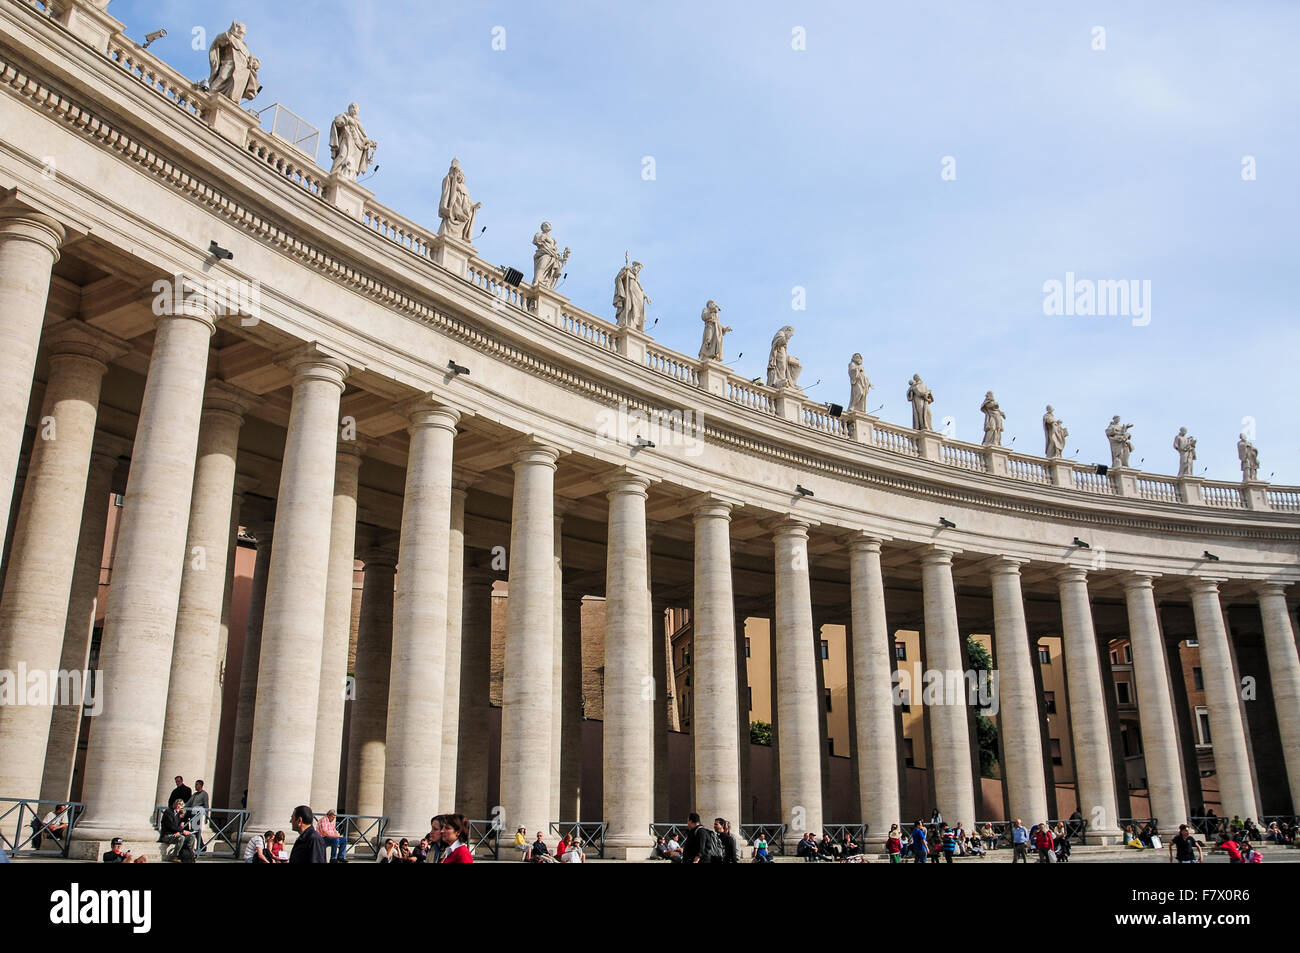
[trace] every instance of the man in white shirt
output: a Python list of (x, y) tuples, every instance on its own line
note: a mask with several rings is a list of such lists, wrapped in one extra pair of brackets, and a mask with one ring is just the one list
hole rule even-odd
[(264, 836), (260, 834), (254, 834), (249, 840), (244, 849), (243, 860), (246, 863), (269, 862), (267, 855), (267, 845)]
[(65, 835), (68, 825), (67, 805), (61, 803), (56, 806), (55, 810), (48, 813), (42, 818), (42, 825), (44, 830), (52, 835), (56, 841), (61, 843)]
[(582, 842), (576, 839), (571, 846), (567, 849), (560, 859), (564, 863), (585, 863), (585, 858), (582, 849)]

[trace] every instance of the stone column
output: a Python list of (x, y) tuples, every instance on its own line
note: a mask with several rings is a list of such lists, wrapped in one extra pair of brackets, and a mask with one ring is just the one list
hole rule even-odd
[(376, 544), (360, 553), (365, 564), (354, 674), (355, 680), (349, 734), (346, 808), (348, 813), (366, 816), (383, 815), (385, 775), (385, 736), (388, 710), (397, 554), (391, 547)]
[(493, 574), (485, 569), (470, 566), (465, 568), (462, 601), (460, 702), (458, 724), (456, 809), (472, 819), (480, 820), (492, 817), (488, 800), (488, 756), (490, 725), (490, 668)]
[(562, 713), (561, 736), (560, 793), (558, 820), (566, 821), (579, 819), (577, 815), (583, 768), (582, 731), (582, 625), (581, 621), (583, 593), (580, 589), (569, 588), (563, 591), (563, 655), (565, 662), (559, 706)]
[[(232, 502), (226, 563), (227, 567), (219, 626), (217, 661), (214, 671), (206, 751), (204, 762), (206, 773), (202, 777), (211, 779), (215, 776), (224, 701), (224, 695), (234, 583), (234, 571), (244, 499), (250, 488), (256, 484), (256, 480), (250, 476), (237, 474)], [(218, 795), (213, 791), (210, 795), (215, 799)], [(214, 807), (220, 802), (213, 800)]]
[(1043, 765), (1038, 698), (1021, 588), (1020, 560), (1004, 556), (994, 558), (991, 571), (1000, 715), (1009, 817), (1033, 820), (1028, 825), (1048, 818), (1046, 781)]
[(646, 500), (649, 479), (623, 469), (608, 478), (608, 539), (607, 543), (603, 757), (603, 795), (607, 850), (620, 859), (638, 859), (649, 856), (648, 831), (652, 820), (652, 760), (650, 728), (653, 706), (653, 684), (648, 646), (651, 639), (647, 584)]
[(1267, 657), (1279, 732), (1293, 808), (1300, 805), (1300, 665), (1295, 634), (1286, 600), (1285, 583), (1268, 581), (1257, 586)]
[(58, 222), (46, 215), (16, 208), (0, 208), (0, 310), (6, 331), (5, 347), (0, 350), (0, 530), (8, 526), (35, 367), (44, 321), (52, 269), (67, 233)]
[(215, 329), (209, 314), (196, 308), (193, 312), (160, 316), (138, 419), (121, 523), (118, 529), (114, 568), (99, 657), (104, 701), (87, 749), (82, 797), (89, 807), (76, 832), (85, 852), (98, 856), (103, 843), (118, 835), (130, 842), (151, 844), (157, 836), (150, 824), (153, 810), (190, 505), (210, 339)]
[(1215, 767), (1217, 772), (1222, 815), (1258, 818), (1260, 814), (1254, 786), (1240, 700), (1240, 683), (1235, 671), (1218, 590), (1219, 579), (1196, 578), (1189, 585), (1200, 652), (1205, 694), (1209, 717)]
[(868, 825), (868, 841), (874, 846), (883, 845), (890, 826), (899, 822), (901, 810), (897, 763), (892, 682), (893, 646), (886, 617), (885, 597), (880, 558), (882, 539), (859, 533), (849, 540), (852, 643), (853, 656), (851, 676), (855, 691), (855, 723), (859, 795), (862, 820)]
[(554, 653), (552, 634), (554, 614), (554, 476), (559, 449), (528, 439), (514, 453), (514, 485), (509, 561), (509, 593), (502, 693), (500, 791), (503, 824), (508, 831), (523, 825), (531, 836), (538, 830), (546, 834), (551, 794), (551, 711), (553, 690), (550, 674)]
[(1062, 637), (1075, 765), (1078, 807), (1088, 826), (1086, 838), (1089, 844), (1117, 842), (1120, 836), (1104, 689), (1087, 585), (1087, 573), (1083, 568), (1064, 566), (1056, 573), (1062, 614)]
[(231, 512), (234, 498), (239, 434), (246, 412), (259, 402), (255, 396), (215, 380), (208, 383), (204, 398), (177, 615), (160, 758), (156, 782), (155, 803), (161, 805), (174, 787), (177, 774), (189, 780), (208, 778), (206, 759), (212, 700), (212, 688), (218, 666), (221, 614), (226, 587)]
[(339, 407), (348, 365), (310, 344), (289, 357), (287, 364), (293, 371), (293, 394), (277, 499), (275, 536), (265, 605), (249, 771), (249, 830), (277, 829), (287, 822), (293, 808), (310, 800), (331, 532), (335, 465), (339, 432)]
[[(119, 341), (78, 322), (63, 322), (50, 333), (50, 369), (12, 545), (12, 556), (0, 601), (0, 671), (10, 672), (21, 691), (20, 698), (0, 706), (0, 791), (11, 797), (39, 797), (54, 702), (72, 700), (48, 698), (52, 673), (58, 671), (66, 628), (88, 472), (93, 447), (101, 381), (109, 360), (125, 351)], [(26, 698), (27, 681), (34, 677), (47, 686), (38, 698)]]
[(454, 480), (451, 492), (448, 557), (446, 580), (447, 596), (441, 758), (438, 806), (439, 812), (459, 811), (456, 800), (460, 706), (461, 696), (463, 610), (465, 553), (464, 536), (465, 507), (469, 482), (462, 477)]
[(561, 820), (560, 811), (561, 794), (563, 707), (564, 642), (562, 529), (563, 515), (571, 507), (566, 501), (557, 501), (555, 505), (554, 532), (554, 592), (552, 634), (553, 665), (552, 670), (551, 747), (551, 796), (548, 816), (553, 820)]
[[(1133, 672), (1140, 715), (1141, 733), (1151, 809), (1157, 819), (1160, 833), (1171, 837), (1188, 815), (1182, 776), (1170, 681), (1166, 666), (1164, 646), (1154, 599), (1153, 574), (1131, 573), (1123, 577), (1127, 605), (1133, 662)], [(1071, 686), (1072, 722), (1074, 692)], [(1073, 665), (1067, 656), (1067, 666)]]
[(328, 576), (318, 694), (310, 804), (314, 810), (322, 812), (333, 807), (338, 799), (349, 644), (351, 635), (353, 592), (356, 558), (356, 538), (359, 472), (365, 450), (364, 445), (356, 440), (340, 440), (336, 456)]
[(931, 692), (922, 690), (922, 701), (929, 709), (935, 799), (939, 810), (946, 818), (960, 820), (975, 817), (974, 789), (964, 683), (960, 698), (947, 698), (946, 685), (964, 670), (951, 568), (953, 551), (932, 547), (921, 556), (922, 566), (926, 669), (943, 673), (945, 690), (938, 699), (928, 698)]
[[(88, 472), (64, 635), (60, 670), (86, 672), (97, 608), (98, 588), (107, 528), (107, 520), (118, 462), (118, 451), (98, 448), (92, 453)], [(54, 706), (51, 716), (40, 797), (47, 800), (67, 800), (70, 796), (82, 716), (82, 707), (79, 703)]]
[[(817, 667), (820, 663), (814, 645), (808, 557), (808, 524), (790, 517), (774, 526), (776, 599), (774, 619), (775, 644), (774, 665), (777, 692), (779, 744), (779, 781), (783, 822), (789, 826), (789, 837), (799, 836), (806, 831), (820, 832), (822, 826), (821, 753), (822, 729), (818, 722)], [(699, 732), (699, 719), (692, 719), (693, 731)]]
[(440, 793), (443, 698), (447, 620), (447, 588), (451, 499), (451, 464), (458, 412), (424, 397), (407, 409), (411, 422), (394, 614), (387, 728), (384, 807), (392, 837), (417, 838), (429, 829), (430, 800)]
[(692, 509), (694, 528), (694, 598), (692, 663), (694, 710), (692, 729), (695, 763), (694, 810), (699, 812), (704, 823), (710, 826), (714, 817), (729, 818), (735, 826), (741, 822), (737, 671), (735, 653), (736, 643), (729, 531), (732, 503), (709, 495), (696, 500)]
[(268, 519), (251, 522), (247, 527), (256, 541), (256, 553), (243, 646), (237, 702), (228, 804), (232, 809), (240, 805), (249, 780), (249, 767), (260, 660), (261, 637), (273, 545), (274, 522)]

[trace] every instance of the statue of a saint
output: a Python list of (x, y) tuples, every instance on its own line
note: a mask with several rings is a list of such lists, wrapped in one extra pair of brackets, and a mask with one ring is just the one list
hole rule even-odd
[(767, 385), (779, 388), (785, 387), (798, 388), (797, 381), (802, 369), (801, 363), (788, 353), (788, 344), (794, 333), (792, 326), (781, 327), (772, 340), (767, 368)]
[(721, 309), (714, 300), (709, 299), (704, 308), (701, 316), (704, 327), (702, 343), (699, 354), (701, 360), (711, 360), (722, 361), (724, 336), (734, 329), (722, 325), (719, 315)]
[(643, 331), (646, 317), (646, 307), (651, 301), (639, 282), (639, 273), (643, 266), (640, 262), (635, 261), (628, 264), (625, 253), (625, 265), (616, 275), (613, 302), (616, 313), (617, 324), (621, 327), (629, 327), (637, 331)]
[(210, 76), (207, 82), (208, 91), (225, 96), (238, 104), (245, 99), (251, 99), (261, 90), (256, 76), (261, 62), (250, 53), (244, 41), (246, 25), (235, 20), (229, 29), (215, 37), (209, 49)]
[(848, 408), (850, 412), (865, 413), (868, 393), (872, 385), (864, 369), (862, 355), (856, 352), (852, 357), (848, 369), (850, 384), (850, 394)]
[(457, 158), (453, 158), (449, 171), (442, 181), (439, 209), (438, 214), (442, 220), (438, 234), (452, 237), (467, 242), (472, 242), (474, 219), (482, 203), (472, 203), (466, 184), (465, 175)]
[(1001, 442), (1005, 413), (1001, 411), (992, 391), (988, 391), (981, 405), (980, 409), (984, 416), (984, 437), (982, 443), (986, 446), (1001, 446)]
[(1179, 453), (1179, 477), (1194, 476), (1194, 462), (1196, 458), (1196, 439), (1188, 435), (1186, 427), (1182, 427), (1174, 439), (1173, 446)]
[(570, 250), (567, 246), (561, 255), (556, 240), (550, 235), (551, 227), (550, 222), (541, 222), (540, 231), (533, 237), (533, 243), (537, 249), (534, 255), (534, 269), (533, 286), (554, 289), (563, 272), (570, 255)]
[(1255, 482), (1258, 478), (1258, 451), (1254, 444), (1242, 432), (1239, 436), (1237, 447), (1244, 482)]
[(1117, 468), (1129, 468), (1129, 459), (1133, 448), (1130, 433), (1133, 424), (1121, 424), (1119, 415), (1115, 415), (1105, 431), (1107, 437), (1110, 444), (1112, 459), (1111, 466)]
[(931, 391), (923, 382), (919, 374), (914, 374), (908, 388), (906, 398), (913, 408), (913, 428), (917, 430), (933, 431), (932, 422), (931, 405), (934, 401), (934, 397)]
[(1047, 405), (1043, 420), (1046, 446), (1045, 455), (1048, 459), (1058, 459), (1062, 457), (1068, 432), (1062, 421), (1055, 417), (1052, 405)]
[(341, 175), (355, 180), (367, 170), (377, 147), (377, 142), (369, 139), (359, 117), (359, 106), (352, 102), (346, 112), (335, 117), (330, 132), (330, 154), (334, 161), (330, 175)]

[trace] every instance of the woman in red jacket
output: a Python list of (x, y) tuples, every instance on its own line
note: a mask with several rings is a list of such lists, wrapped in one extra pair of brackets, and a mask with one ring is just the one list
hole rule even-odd
[(1045, 821), (1043, 824), (1039, 825), (1035, 838), (1035, 845), (1039, 852), (1039, 861), (1045, 863), (1051, 862), (1048, 856), (1054, 853), (1054, 839), (1050, 829)]
[(468, 845), (469, 835), (469, 826), (464, 814), (451, 814), (441, 815), (436, 819), (441, 825), (441, 835), (444, 846), (441, 863), (472, 863), (474, 858)]

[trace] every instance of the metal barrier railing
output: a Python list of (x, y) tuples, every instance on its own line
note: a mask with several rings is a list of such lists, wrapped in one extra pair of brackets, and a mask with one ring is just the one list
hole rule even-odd
[(822, 829), (823, 836), (829, 835), (837, 850), (842, 852), (844, 848), (846, 835), (852, 838), (857, 853), (865, 852), (865, 843), (868, 833), (868, 825), (864, 823), (824, 823)]
[[(242, 841), (249, 812), (244, 810), (217, 808), (195, 808), (186, 810), (186, 816), (200, 842), (199, 859), (206, 857), (233, 859), (242, 859)], [(164, 806), (155, 806), (151, 826), (156, 830), (160, 829), (162, 815), (168, 809)], [(222, 818), (219, 824), (214, 816)]]
[(355, 854), (369, 854), (372, 858), (377, 857), (384, 840), (384, 833), (387, 827), (389, 818), (385, 816), (376, 816), (337, 814), (335, 820), (339, 835), (344, 838), (348, 850)]
[(605, 854), (605, 838), (606, 826), (604, 822), (559, 821), (549, 823), (549, 832), (561, 838), (571, 833), (575, 839), (582, 842), (583, 852), (586, 857), (595, 857), (603, 859)]
[[(75, 826), (87, 807), (84, 803), (50, 800), (0, 797), (0, 844), (10, 856), (56, 856), (67, 858)], [(43, 819), (61, 805), (65, 805), (66, 827), (57, 833), (49, 828), (58, 818), (58, 814), (47, 823)], [(49, 810), (41, 811), (42, 805), (49, 805)]]
[(759, 835), (763, 835), (767, 842), (769, 856), (785, 856), (785, 836), (787, 829), (786, 824), (740, 824), (740, 835), (746, 846), (753, 847)]
[(649, 825), (649, 836), (654, 839), (657, 845), (658, 838), (663, 837), (666, 843), (670, 838), (675, 838), (680, 845), (684, 846), (689, 832), (687, 825), (670, 822), (657, 822)]
[[(1300, 847), (1300, 843), (1297, 839), (1297, 818), (1293, 815), (1269, 815), (1260, 817), (1258, 825), (1266, 842), (1279, 843), (1292, 847)], [(1276, 840), (1271, 831), (1273, 824), (1277, 824), (1282, 840)]]
[(469, 848), (475, 857), (481, 856), (478, 852), (482, 851), (493, 860), (500, 860), (500, 823), (498, 818), (491, 820), (469, 820)]

